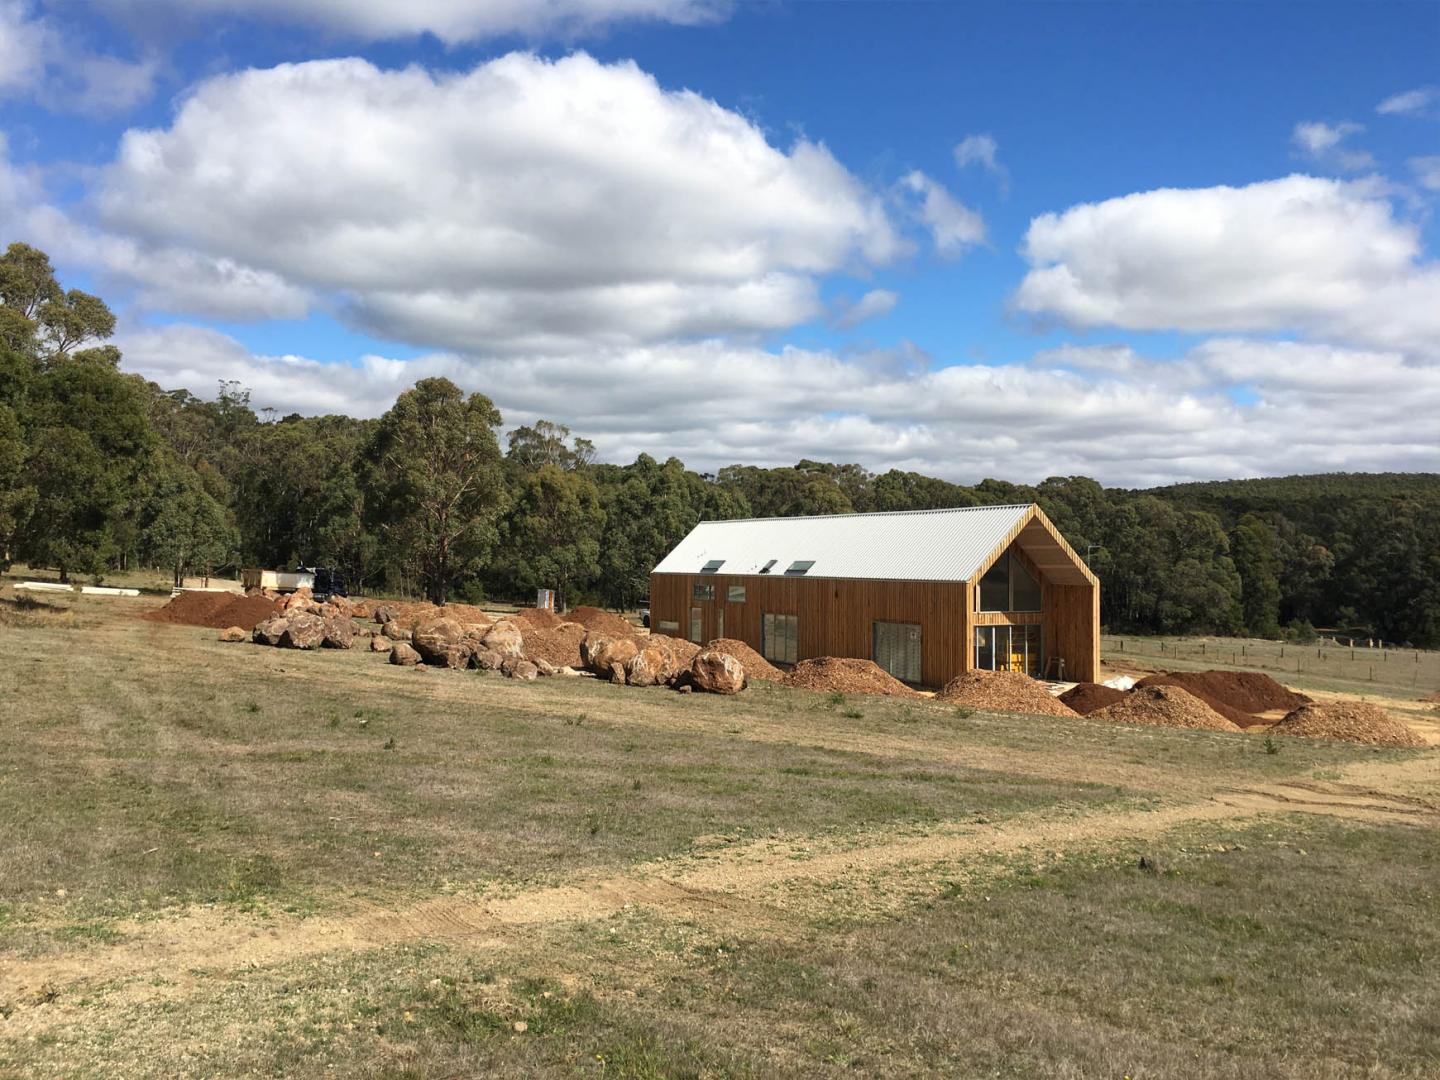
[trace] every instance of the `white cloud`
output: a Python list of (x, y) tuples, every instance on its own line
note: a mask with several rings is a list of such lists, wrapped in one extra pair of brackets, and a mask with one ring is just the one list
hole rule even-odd
[(1369, 152), (1346, 149), (1343, 145), (1346, 139), (1365, 130), (1362, 124), (1347, 122), (1331, 125), (1324, 122), (1302, 122), (1297, 124), (1292, 134), (1292, 141), (1298, 150), (1312, 160), (1333, 165), (1347, 171), (1361, 171), (1375, 166), (1374, 157)]
[(1381, 101), (1376, 108), (1376, 112), (1383, 115), (1414, 115), (1422, 113), (1433, 103), (1440, 100), (1440, 87), (1426, 86), (1395, 94)]
[[(385, 72), (359, 59), (293, 64), (212, 79), (193, 90), (168, 129), (127, 132), (114, 164), (101, 175), (94, 201), (102, 225), (147, 250), (175, 251), (333, 304), (351, 321), (379, 335), (444, 348), (490, 352), (566, 349), (582, 344), (620, 346), (676, 337), (775, 330), (820, 314), (815, 278), (822, 273), (886, 262), (906, 250), (879, 197), (844, 169), (821, 144), (800, 140), (787, 152), (773, 147), (747, 119), (689, 91), (666, 91), (632, 63), (603, 64), (581, 53), (553, 62), (513, 53), (456, 75), (434, 75), (418, 68)], [(189, 311), (194, 297), (154, 295), (156, 306)]]
[(0, 4), (0, 95), (33, 98), (49, 109), (62, 112), (97, 114), (126, 112), (149, 98), (153, 92), (157, 68), (153, 60), (131, 61), (94, 52), (75, 39), (73, 32), (36, 11), (30, 0), (3, 0)]
[(1394, 219), (1391, 206), (1371, 184), (1295, 176), (1237, 188), (1161, 189), (1079, 206), (1033, 219), (1021, 250), (1032, 267), (1011, 300), (1016, 310), (1077, 325), (1194, 332), (1293, 331), (1369, 347), (1398, 348), (1433, 355), (1440, 351), (1440, 266), (1422, 260), (1418, 229)]
[[(1344, 469), (1421, 469), (1434, 467), (1434, 416), (1440, 407), (1440, 367), (1410, 363), (1397, 353), (1235, 339), (1209, 341), (1178, 360), (1157, 362), (1111, 350), (1109, 359), (1077, 371), (1083, 350), (1007, 367), (974, 364), (935, 369), (906, 363), (850, 362), (829, 353), (790, 348), (774, 352), (711, 341), (560, 355), (469, 358), (440, 353), (406, 361), (369, 356), (346, 368), (297, 357), (255, 357), (231, 338), (199, 327), (171, 326), (122, 332), (125, 365), (168, 387), (210, 393), (220, 379), (236, 379), (253, 390), (253, 403), (279, 412), (379, 414), (417, 378), (440, 375), (493, 397), (509, 425), (551, 417), (594, 439), (604, 460), (629, 461), (639, 452), (678, 456), (693, 468), (711, 469), (731, 463), (790, 464), (803, 457), (860, 462), (871, 469), (903, 468), (971, 482), (988, 475), (1027, 482), (1058, 474), (1085, 473), (1112, 484), (1143, 485), (1191, 479)], [(1239, 385), (1257, 400), (1241, 405), (1229, 392)], [(646, 409), (635, 409), (635, 386), (645, 386)]]
[(695, 25), (718, 21), (728, 13), (731, 0), (366, 0), (358, 3), (353, 0), (100, 0), (111, 13), (139, 25), (156, 18), (198, 20), (227, 16), (252, 16), (288, 25), (311, 26), (345, 40), (385, 40), (431, 34), (450, 45), (510, 34), (571, 39), (625, 22), (648, 21)]
[(999, 161), (997, 140), (989, 133), (969, 134), (955, 147), (953, 153), (957, 167), (963, 170), (972, 165), (979, 165), (998, 180), (1003, 191), (1008, 188), (1009, 177), (1007, 168)]
[(985, 225), (982, 216), (959, 202), (940, 184), (922, 172), (916, 170), (903, 177), (899, 185), (901, 191), (918, 200), (912, 207), (912, 215), (929, 230), (937, 251), (947, 258), (959, 257), (967, 247), (982, 243), (985, 238)]
[(1411, 158), (1408, 163), (1410, 168), (1420, 186), (1430, 191), (1440, 191), (1440, 155)]
[(841, 329), (850, 329), (868, 320), (889, 314), (898, 305), (899, 295), (890, 290), (877, 288), (867, 292), (857, 301), (851, 303), (848, 298), (843, 298), (837, 303), (834, 324)]

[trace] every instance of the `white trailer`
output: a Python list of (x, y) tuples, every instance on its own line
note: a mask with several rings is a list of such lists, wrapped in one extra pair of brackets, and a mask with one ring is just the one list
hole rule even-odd
[(302, 588), (314, 588), (314, 575), (309, 572), (298, 571), (290, 572), (247, 568), (242, 570), (242, 584), (245, 589), (258, 588), (268, 589), (278, 592), (292, 592)]

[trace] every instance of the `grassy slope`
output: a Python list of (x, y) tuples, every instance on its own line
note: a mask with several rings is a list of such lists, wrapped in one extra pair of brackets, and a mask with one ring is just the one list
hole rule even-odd
[[(1273, 820), (1259, 827), (1191, 829), (1148, 846), (1163, 873), (1140, 873), (1130, 844), (1089, 854), (1040, 851), (869, 883), (902, 898), (879, 912), (820, 882), (787, 886), (730, 919), (630, 910), (588, 922), (541, 925), (514, 939), (391, 946), (214, 975), (165, 969), (150, 987), (104, 986), (43, 1006), (28, 1003), (0, 1026), (0, 1069), (23, 1075), (361, 1075), (613, 1075), (1424, 1076), (1438, 1068), (1437, 992), (1423, 961), (1436, 950), (1440, 848), (1434, 829)], [(763, 686), (734, 700), (630, 690), (573, 679), (522, 685), (474, 674), (402, 672), (367, 654), (299, 654), (214, 643), (212, 633), (137, 622), (147, 602), (77, 601), (74, 608), (0, 626), (0, 714), (7, 718), (0, 772), (0, 957), (103, 956), (138, 911), (159, 922), (193, 901), (281, 933), (299, 915), (553, 882), (658, 858), (702, 859), (726, 840), (767, 837), (819, 849), (1025, 815), (1070, 819), (1191, 799), (1223, 785), (1314, 775), (1405, 755), (1297, 742), (1272, 755), (1251, 738), (1000, 716), (964, 716), (936, 704), (830, 699)]]

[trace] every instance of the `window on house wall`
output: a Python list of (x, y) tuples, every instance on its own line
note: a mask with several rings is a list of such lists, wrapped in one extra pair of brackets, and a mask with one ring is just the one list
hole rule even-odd
[(703, 608), (693, 606), (690, 610), (690, 625), (689, 640), (696, 643), (703, 643)]
[(732, 585), (727, 587), (727, 602), (732, 603), (744, 603), (746, 600), (746, 586), (742, 585)]
[(921, 681), (921, 628), (918, 624), (875, 621), (873, 625), (872, 638), (872, 657), (876, 664), (896, 678), (906, 682), (917, 683)]
[(798, 662), (798, 617), (795, 615), (764, 613), (762, 617), (762, 654), (766, 659), (779, 663), (794, 664)]
[(714, 599), (714, 584), (694, 584), (692, 591), (692, 599), (696, 601), (710, 601)]
[(1040, 583), (1014, 554), (1012, 548), (1003, 553), (982, 577), (977, 592), (977, 610), (999, 612), (1033, 612), (1042, 610), (1042, 596)]
[(678, 635), (680, 629), (680, 625), (678, 621), (662, 620), (658, 622), (658, 630), (663, 634), (674, 635)]
[(724, 606), (718, 606), (715, 611), (715, 638), (725, 638), (725, 629)]

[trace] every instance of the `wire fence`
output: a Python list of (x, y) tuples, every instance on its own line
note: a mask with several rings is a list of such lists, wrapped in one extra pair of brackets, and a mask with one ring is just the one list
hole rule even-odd
[(1154, 638), (1125, 635), (1101, 635), (1102, 654), (1108, 662), (1122, 665), (1127, 658), (1141, 661), (1260, 670), (1314, 676), (1424, 690), (1440, 687), (1440, 651), (1390, 648), (1379, 645), (1345, 644), (1326, 639), (1306, 645), (1253, 639), (1203, 638)]

